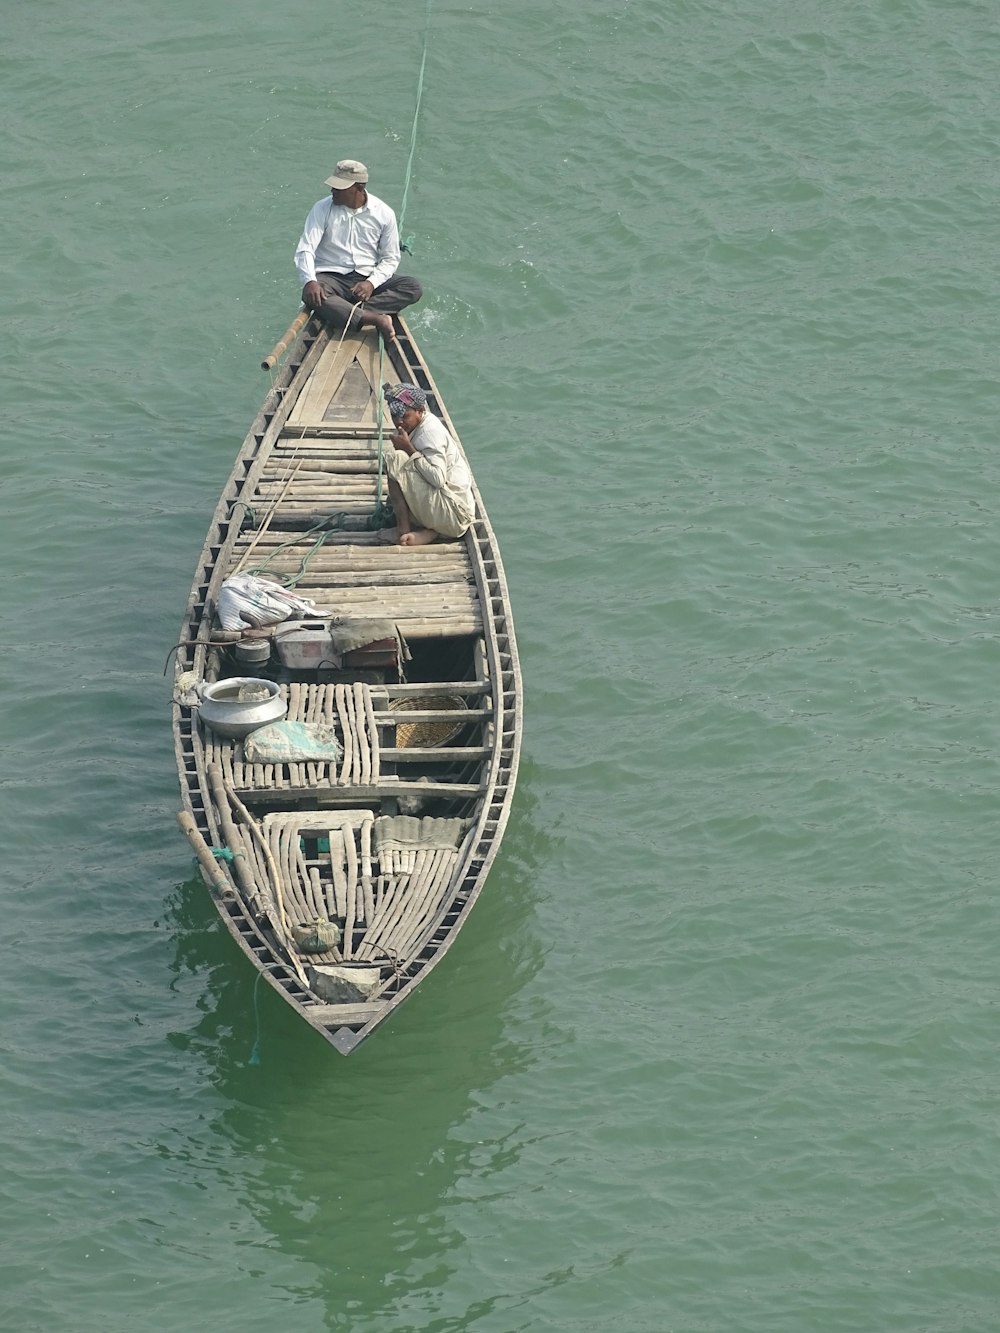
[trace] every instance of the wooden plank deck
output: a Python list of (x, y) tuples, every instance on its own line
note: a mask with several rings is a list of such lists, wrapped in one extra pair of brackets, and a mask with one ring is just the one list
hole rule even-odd
[[(394, 621), (404, 639), (479, 635), (483, 629), (483, 613), (471, 553), (465, 541), (440, 541), (426, 547), (404, 548), (384, 542), (378, 533), (361, 529), (381, 496), (387, 502), (384, 462), (379, 477), (379, 410), (382, 418), (382, 454), (390, 448), (391, 419), (380, 396), (378, 346), (372, 338), (355, 335), (329, 341), (277, 439), (261, 448), (243, 498), (254, 518), (231, 545), (225, 574), (250, 571), (293, 587), (331, 615), (360, 614)], [(396, 373), (384, 362), (381, 373)], [(316, 435), (315, 431), (348, 433)]]
[(412, 822), (426, 829), (427, 838), (405, 849), (379, 846), (379, 829), (389, 823), (366, 808), (264, 815), (257, 837), (241, 825), (233, 833), (261, 883), (269, 886), (268, 902), (281, 902), (281, 913), (289, 928), (323, 919), (342, 923), (342, 935), (338, 946), (308, 955), (308, 963), (323, 964), (354, 960), (379, 963), (406, 956), (414, 940), (431, 924), (447, 898), (459, 859), (459, 848), (436, 834), (437, 828), (468, 827), (463, 821), (430, 819)]
[[(474, 635), (482, 632), (482, 607), (469, 552), (462, 542), (439, 542), (427, 546), (407, 548), (380, 542), (376, 533), (360, 532), (301, 533), (279, 527), (300, 502), (292, 485), (265, 534), (246, 528), (234, 543), (227, 573), (252, 572), (287, 584), (330, 615), (393, 619), (404, 638)], [(369, 514), (374, 506), (374, 495), (356, 507), (356, 512)], [(315, 501), (308, 501), (307, 508), (315, 510)]]
[[(448, 708), (392, 711), (389, 698), (420, 697), (401, 692), (401, 687), (380, 687), (358, 682), (352, 685), (290, 683), (279, 687), (287, 705), (287, 720), (330, 726), (344, 749), (339, 761), (305, 760), (283, 763), (249, 762), (242, 741), (223, 738), (204, 728), (202, 738), (206, 766), (218, 765), (226, 784), (242, 798), (298, 792), (310, 792), (340, 799), (366, 799), (378, 802), (386, 795), (452, 795), (463, 798), (478, 791), (478, 784), (444, 782), (435, 776), (443, 763), (479, 766), (492, 750), (483, 737), (493, 714), (488, 702), (470, 703), (460, 712)], [(391, 744), (397, 725), (434, 721), (460, 721), (463, 728), (475, 732), (462, 744), (427, 747), (397, 747)], [(448, 684), (449, 693), (461, 697), (467, 684), (470, 696), (482, 695), (480, 682)], [(433, 690), (415, 685), (411, 690), (426, 690), (433, 699)], [(390, 767), (383, 775), (383, 762)], [(404, 773), (395, 771), (402, 764)]]

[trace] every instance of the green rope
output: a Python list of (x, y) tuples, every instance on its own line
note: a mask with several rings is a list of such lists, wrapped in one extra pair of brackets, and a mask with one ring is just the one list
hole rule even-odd
[[(395, 516), (390, 506), (383, 499), (384, 450), (381, 394), (384, 360), (384, 341), (380, 332), (379, 339), (379, 361), (378, 384), (376, 391), (376, 411), (378, 422), (378, 458), (376, 503), (368, 523), (370, 529), (375, 530), (392, 525), (395, 521)], [(427, 56), (428, 51), (433, 0), (427, 0), (424, 40), (417, 86), (415, 110), (411, 129), (410, 144), (398, 222), (399, 231), (401, 235), (405, 217), (416, 147), (418, 122), (422, 97)], [(410, 235), (401, 240), (401, 250), (412, 254), (414, 237)]]
[(246, 517), (251, 525), (256, 523), (256, 512), (252, 506), (241, 500), (234, 500), (230, 507), (230, 519), (237, 507), (241, 507), (245, 512)]
[[(209, 849), (213, 857), (218, 860), (230, 863), (235, 862), (235, 856), (233, 852), (227, 848), (213, 848)], [(201, 865), (197, 857), (196, 857), (192, 859), (192, 864), (196, 869)]]
[(297, 545), (302, 536), (307, 537), (315, 533), (319, 534), (312, 547), (301, 559), (298, 572), (291, 576), (279, 576), (273, 575), (282, 586), (290, 588), (295, 586), (305, 574), (310, 560), (324, 544), (330, 532), (337, 529), (345, 515), (337, 512), (295, 537), (291, 538), (275, 547), (264, 562), (242, 571), (251, 574), (259, 574), (268, 572), (270, 564), (280, 552), (290, 546)]
[(253, 1004), (256, 1030), (255, 1038), (250, 1055), (246, 1063), (250, 1065), (260, 1065), (261, 1061), (260, 1052), (260, 1018), (258, 1004), (258, 990), (263, 974), (258, 971), (253, 990)]
[(384, 414), (382, 402), (382, 391), (385, 343), (380, 330), (379, 335), (379, 364), (375, 394), (375, 410), (378, 423), (378, 458), (375, 515), (379, 513), (383, 506), (382, 494), (383, 472), (383, 424)]
[(384, 340), (380, 332), (379, 337), (379, 366), (378, 370), (375, 409), (378, 422), (378, 448), (376, 502), (367, 524), (369, 530), (375, 531), (395, 523), (395, 516), (391, 507), (383, 501), (383, 480), (384, 462), (383, 439), (383, 414), (381, 394), (384, 360)]
[[(433, 0), (428, 0), (426, 14), (424, 43), (419, 75), (415, 110), (411, 133), (410, 149), (399, 217), (399, 229), (401, 235), (406, 208), (410, 180), (415, 151), (418, 120), (423, 87), (425, 66), (429, 42), (431, 12)], [(412, 245), (414, 238), (411, 234), (401, 241), (401, 249), (412, 254)]]

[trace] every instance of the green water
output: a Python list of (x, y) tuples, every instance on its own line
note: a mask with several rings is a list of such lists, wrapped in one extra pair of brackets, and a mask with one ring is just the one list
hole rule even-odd
[(5, 379), (2, 815), (4, 829), (0, 1203), (0, 1327), (13, 1333), (183, 1333), (188, 1330), (709, 1333), (989, 1333), (1000, 1326), (996, 908), (998, 457), (1000, 28), (989, 5), (918, 0), (665, 4), (650, 0), (498, 0), (434, 6), (405, 228), (426, 294), (411, 321), (468, 450), (506, 561), (526, 683), (526, 736), (514, 816), (486, 892), (449, 958), (383, 1030), (345, 1062), (265, 992), (217, 922), (173, 818), (178, 807), (164, 670), (217, 493), (267, 384), (257, 365), (298, 307), (291, 249), (337, 157), (366, 160), (376, 192), (400, 205), (428, 11), (419, 2), (232, 4), (42, 1), (7, 8), (0, 72)]

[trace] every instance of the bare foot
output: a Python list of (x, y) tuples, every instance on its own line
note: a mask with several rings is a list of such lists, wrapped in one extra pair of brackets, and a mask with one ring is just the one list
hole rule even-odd
[(438, 535), (436, 531), (428, 529), (419, 529), (400, 534), (399, 544), (405, 546), (418, 546), (432, 543), (436, 539)]
[(391, 316), (387, 314), (373, 314), (371, 317), (372, 326), (381, 334), (384, 342), (387, 346), (394, 341), (396, 336)]

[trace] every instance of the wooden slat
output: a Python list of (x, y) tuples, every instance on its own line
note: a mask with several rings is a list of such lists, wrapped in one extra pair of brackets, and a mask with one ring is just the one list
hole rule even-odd
[[(317, 798), (317, 802), (333, 798), (338, 801), (379, 803), (388, 796), (420, 795), (460, 799), (475, 797), (486, 789), (483, 783), (458, 783), (436, 782), (419, 779), (405, 780), (394, 775), (381, 777), (378, 783), (365, 786), (359, 784), (322, 782), (302, 790)], [(242, 785), (234, 788), (238, 796), (253, 796), (255, 807), (265, 804), (272, 800), (286, 802), (297, 789), (287, 787), (282, 789), (266, 788), (261, 789)]]
[(369, 422), (353, 426), (341, 424), (327, 423), (320, 425), (310, 425), (303, 423), (294, 427), (286, 426), (282, 434), (275, 439), (271, 446), (276, 455), (291, 450), (320, 458), (342, 459), (372, 457), (377, 453), (378, 427)]
[[(384, 541), (376, 532), (365, 530), (352, 531), (333, 529), (325, 534), (324, 549), (339, 548), (355, 549), (366, 554), (377, 552), (386, 553), (387, 559), (405, 559), (409, 560), (447, 558), (464, 549), (461, 542), (437, 542), (415, 547), (402, 547), (395, 543)], [(283, 533), (275, 528), (261, 536), (261, 546), (269, 540), (274, 543), (295, 539), (297, 534), (291, 531)], [(248, 543), (253, 537), (252, 529), (243, 531), (234, 543), (234, 547)]]
[(362, 1025), (370, 1021), (380, 1013), (384, 1006), (379, 1005), (353, 1004), (313, 1004), (305, 1008), (304, 1012), (310, 1021), (330, 1027), (348, 1025), (353, 1026)]
[(301, 469), (286, 492), (283, 477), (262, 480), (254, 489), (253, 494), (256, 498), (269, 500), (280, 499), (282, 503), (320, 504), (329, 503), (331, 507), (338, 506), (341, 500), (371, 499), (375, 493), (374, 477), (338, 482), (336, 489), (331, 488), (329, 481), (324, 479), (310, 481), (301, 477)]
[[(317, 555), (308, 561), (308, 572), (318, 579), (322, 575), (323, 581), (340, 589), (375, 589), (389, 591), (411, 588), (440, 589), (441, 596), (447, 596), (452, 588), (456, 594), (467, 594), (475, 589), (467, 573), (461, 570), (433, 569), (423, 574), (395, 567), (384, 573), (369, 571), (348, 571), (327, 563), (322, 563)], [(301, 560), (268, 560), (266, 572), (273, 575), (299, 572)], [(290, 627), (297, 622), (282, 622), (284, 626)]]
[[(387, 356), (381, 357), (381, 370), (378, 339), (366, 340), (363, 349), (359, 352), (357, 360), (367, 377), (372, 388), (373, 396), (373, 405), (378, 404), (381, 408), (383, 427), (386, 437), (393, 429), (392, 419), (381, 393), (381, 386), (383, 379), (393, 383), (396, 377), (396, 372)], [(377, 432), (378, 426), (378, 411), (373, 409), (371, 424)]]
[[(433, 549), (433, 546), (406, 548), (385, 544), (369, 548), (338, 546), (328, 540), (310, 556), (315, 544), (315, 535), (312, 540), (298, 541), (282, 550), (277, 549), (279, 543), (263, 538), (253, 552), (261, 563), (271, 558), (295, 566), (301, 564), (303, 557), (309, 556), (309, 565), (334, 570), (367, 572), (373, 575), (373, 582), (384, 576), (391, 577), (394, 570), (401, 573), (446, 572), (453, 574), (459, 573), (471, 584), (475, 581), (469, 562), (460, 555), (447, 552), (435, 559), (407, 559), (408, 553)], [(249, 548), (249, 541), (235, 547), (234, 555), (238, 560)]]
[[(295, 452), (304, 458), (300, 472), (301, 476), (324, 480), (329, 484), (340, 484), (342, 480), (374, 477), (377, 473), (377, 452), (373, 449), (370, 456), (356, 456), (340, 458), (317, 457), (305, 454), (300, 449)], [(288, 461), (272, 453), (272, 461), (264, 466), (261, 476), (262, 480), (282, 476)]]
[(415, 709), (380, 711), (375, 709), (373, 716), (378, 726), (393, 726), (403, 723), (449, 721), (464, 724), (480, 721), (492, 717), (492, 710), (490, 706), (480, 708), (442, 709)]
[(423, 585), (373, 584), (351, 587), (331, 579), (321, 571), (312, 576), (308, 569), (296, 582), (296, 592), (304, 593), (317, 604), (328, 606), (339, 615), (353, 615), (359, 618), (407, 616), (435, 617), (478, 614), (477, 595), (462, 583), (435, 584), (429, 589)]
[(436, 746), (430, 747), (407, 746), (399, 749), (386, 747), (380, 749), (380, 759), (397, 763), (444, 762), (479, 762), (492, 752), (492, 747), (481, 746), (459, 747)]
[(322, 421), (326, 408), (340, 384), (348, 367), (354, 360), (363, 344), (363, 339), (356, 334), (346, 334), (342, 342), (338, 343), (331, 340), (322, 355), (318, 364), (288, 418), (288, 428), (300, 423), (314, 424)]
[(462, 696), (476, 696), (489, 695), (491, 688), (490, 682), (483, 679), (474, 680), (439, 682), (387, 684), (380, 687), (382, 692), (390, 698), (406, 698), (423, 695), (436, 696), (451, 694)]

